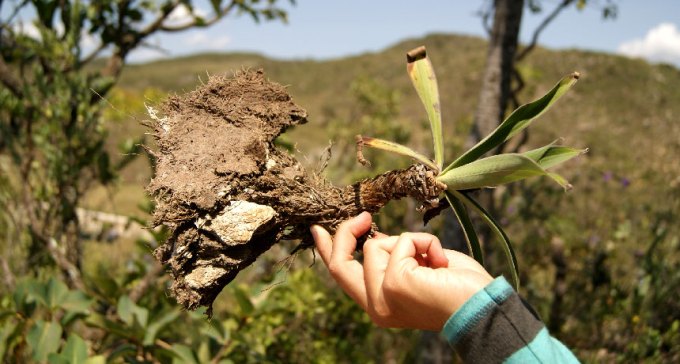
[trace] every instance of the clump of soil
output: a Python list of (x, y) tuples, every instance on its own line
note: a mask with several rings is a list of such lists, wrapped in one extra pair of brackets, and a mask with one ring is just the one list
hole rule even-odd
[(156, 174), (147, 189), (157, 202), (152, 221), (155, 226), (164, 225), (170, 229), (170, 238), (154, 252), (158, 260), (168, 265), (174, 280), (170, 291), (182, 305), (189, 309), (211, 305), (217, 295), (237, 274), (273, 245), (284, 239), (302, 239), (301, 247), (310, 246), (309, 226), (318, 223), (332, 232), (340, 222), (363, 211), (376, 212), (388, 202), (408, 195), (429, 204), (437, 200), (444, 187), (434, 179), (435, 173), (420, 164), (388, 173), (341, 188), (332, 185), (319, 176), (307, 172), (290, 153), (276, 147), (274, 140), (289, 127), (307, 122), (307, 111), (295, 104), (284, 87), (267, 80), (262, 71), (243, 71), (230, 78), (214, 76), (203, 86), (182, 96), (171, 97), (162, 107), (159, 116), (151, 108), (152, 126), (158, 145)]

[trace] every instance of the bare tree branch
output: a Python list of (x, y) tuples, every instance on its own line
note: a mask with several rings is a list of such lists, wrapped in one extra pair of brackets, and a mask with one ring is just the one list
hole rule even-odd
[[(114, 50), (102, 72), (103, 76), (117, 77), (121, 71), (129, 51), (133, 49), (147, 37), (160, 29), (163, 23), (169, 16), (181, 3), (179, 0), (174, 0), (163, 5), (161, 12), (154, 21), (153, 21), (142, 30), (136, 33), (123, 35), (131, 38), (117, 42), (117, 49)], [(124, 27), (123, 16), (124, 11), (123, 8), (127, 6), (127, 2), (122, 2), (119, 11), (120, 16), (117, 30), (121, 31)]]
[[(4, 254), (0, 258), (0, 264), (2, 268), (4, 282), (9, 291), (11, 291), (15, 288), (16, 279), (11, 269), (9, 264), (8, 259), (11, 259), (11, 251), (9, 242), (14, 240), (13, 239), (10, 232), (12, 230), (9, 225), (16, 226), (16, 224), (12, 216), (11, 210), (7, 210), (11, 212), (6, 215), (6, 219), (7, 229), (5, 241), (7, 245), (5, 246), (5, 250)], [(3, 208), (7, 208), (7, 206), (2, 206)]]
[(520, 61), (534, 49), (537, 44), (539, 38), (544, 29), (556, 18), (559, 13), (575, 1), (573, 0), (563, 0), (541, 23), (534, 31), (530, 44), (521, 51), (516, 57), (515, 61)]
[(100, 45), (88, 55), (79, 60), (78, 63), (77, 67), (79, 68), (89, 63), (95, 59), (106, 47), (106, 44), (103, 43)]
[(162, 7), (161, 14), (144, 29), (137, 34), (138, 41), (139, 41), (153, 33), (162, 28), (163, 23), (174, 10), (179, 6), (181, 2), (176, 0), (168, 3)]
[(491, 1), (487, 1), (487, 3), (482, 5), (482, 9), (480, 9), (478, 13), (482, 20), (482, 25), (488, 35), (490, 36), (492, 32), (492, 27), (490, 23), (491, 16), (494, 12), (494, 3)]
[(53, 238), (48, 238), (39, 233), (33, 225), (30, 229), (33, 236), (41, 241), (47, 248), (50, 255), (64, 275), (69, 286), (77, 289), (84, 290), (85, 288), (80, 269), (75, 265), (69, 261), (63, 247)]
[[(24, 0), (15, 6), (12, 12), (5, 22), (8, 24), (10, 24), (18, 14), (23, 7), (28, 4), (29, 0)], [(0, 8), (1, 10), (2, 6), (3, 1), (1, 0), (0, 1)]]

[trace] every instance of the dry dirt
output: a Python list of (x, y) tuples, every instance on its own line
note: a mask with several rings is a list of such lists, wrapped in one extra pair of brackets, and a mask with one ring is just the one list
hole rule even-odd
[(174, 280), (171, 290), (178, 302), (189, 309), (211, 305), (217, 295), (238, 273), (274, 244), (283, 239), (301, 239), (303, 248), (310, 245), (309, 227), (313, 224), (322, 225), (332, 232), (340, 222), (363, 211), (376, 212), (391, 200), (409, 195), (421, 201), (432, 203), (442, 191), (442, 186), (434, 180), (434, 173), (418, 163), (407, 169), (394, 171), (342, 188), (333, 186), (319, 176), (305, 171), (290, 153), (276, 147), (274, 140), (290, 126), (307, 123), (307, 111), (295, 104), (284, 87), (267, 80), (262, 71), (243, 71), (231, 77), (213, 77), (204, 85), (184, 95), (171, 97), (158, 112), (150, 108), (151, 124), (158, 143), (156, 174), (147, 189), (155, 199), (154, 226), (165, 225), (171, 230), (169, 239), (155, 251), (155, 257), (169, 267)]

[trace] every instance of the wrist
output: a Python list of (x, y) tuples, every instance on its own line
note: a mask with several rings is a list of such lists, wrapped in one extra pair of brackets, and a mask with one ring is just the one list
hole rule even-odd
[(493, 307), (498, 305), (505, 301), (514, 291), (503, 276), (499, 276), (483, 287), (474, 294), (457, 309), (448, 319), (445, 323), (441, 332), (444, 337), (452, 344), (456, 343), (460, 337), (470, 330), (471, 325), (487, 314)]
[(467, 302), (473, 297), (478, 294), (495, 280), (488, 273), (484, 272), (482, 273), (476, 274), (466, 277), (461, 282), (458, 288), (458, 292), (455, 293), (457, 296), (452, 308), (453, 309), (452, 314), (456, 312)]

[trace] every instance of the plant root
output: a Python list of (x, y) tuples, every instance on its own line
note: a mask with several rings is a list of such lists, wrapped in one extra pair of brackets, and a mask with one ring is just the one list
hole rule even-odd
[(301, 248), (311, 246), (310, 225), (317, 224), (334, 233), (339, 223), (364, 211), (375, 213), (392, 200), (410, 196), (428, 205), (436, 203), (445, 186), (435, 180), (435, 172), (420, 164), (401, 170), (392, 171), (342, 188), (334, 186), (318, 175), (308, 173), (293, 156), (275, 146), (274, 140), (289, 127), (306, 123), (306, 111), (294, 103), (284, 87), (266, 80), (262, 71), (243, 71), (231, 77), (213, 77), (205, 84), (183, 96), (172, 96), (162, 107), (161, 112), (150, 112), (152, 128), (158, 144), (156, 172), (147, 189), (157, 202), (153, 217), (153, 226), (164, 225), (169, 229), (169, 238), (153, 252), (157, 259), (168, 266), (174, 279), (170, 291), (179, 303), (188, 309), (211, 305), (221, 290), (260, 255), (281, 240), (302, 239)]

